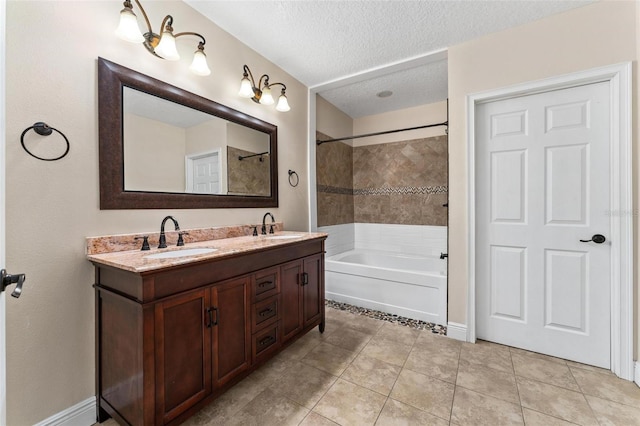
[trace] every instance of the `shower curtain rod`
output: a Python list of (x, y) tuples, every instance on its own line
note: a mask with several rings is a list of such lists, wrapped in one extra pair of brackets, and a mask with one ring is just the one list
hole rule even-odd
[(448, 126), (448, 121), (445, 122), (414, 127), (392, 130), (378, 132), (365, 134), (326, 140), (317, 140), (316, 142), (318, 146), (324, 143), (355, 139), (366, 137), (388, 134), (407, 131), (419, 129), (435, 127), (444, 126)]

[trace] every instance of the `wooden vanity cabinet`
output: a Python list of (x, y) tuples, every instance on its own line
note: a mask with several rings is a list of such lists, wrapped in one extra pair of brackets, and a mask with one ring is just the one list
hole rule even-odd
[[(285, 342), (295, 336), (310, 325), (318, 323), (324, 313), (324, 255), (314, 255), (285, 264), (281, 268), (281, 277), (283, 340)], [(323, 321), (321, 325), (321, 332), (325, 330)]]
[(229, 281), (208, 288), (169, 298), (155, 305), (155, 345), (156, 417), (163, 419), (163, 423), (168, 423), (190, 407), (209, 396), (213, 389), (218, 389), (250, 367), (250, 336), (247, 325), (249, 321), (248, 287), (250, 282), (249, 277)]
[[(134, 273), (96, 263), (96, 378), (99, 422), (113, 416), (121, 424), (147, 425), (179, 424), (289, 344), (317, 325), (324, 330), (324, 237), (237, 256), (162, 269), (147, 273)], [(168, 282), (173, 282), (174, 294), (170, 294)]]
[(156, 394), (155, 417), (162, 419), (162, 423), (167, 423), (183, 412), (185, 408), (192, 406), (206, 398), (212, 391), (212, 346), (211, 332), (208, 326), (207, 311), (211, 305), (210, 289), (192, 292), (160, 302), (155, 305), (155, 328), (154, 332), (155, 350), (155, 390)]

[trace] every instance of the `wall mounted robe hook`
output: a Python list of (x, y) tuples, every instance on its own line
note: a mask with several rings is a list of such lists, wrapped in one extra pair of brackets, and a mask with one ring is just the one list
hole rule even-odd
[[(60, 131), (50, 126), (43, 122), (36, 122), (33, 126), (29, 127), (23, 131), (20, 137), (21, 144), (23, 148), (27, 153), (33, 157), (43, 161), (55, 161), (60, 159), (66, 156), (70, 149), (70, 145), (69, 141), (65, 135)], [(25, 134), (32, 129), (39, 135), (43, 136), (47, 136), (51, 135), (54, 131), (61, 135), (64, 139), (66, 143), (66, 148), (63, 154), (57, 157), (53, 158), (44, 158), (36, 155), (31, 152), (27, 149), (25, 145), (24, 138)]]

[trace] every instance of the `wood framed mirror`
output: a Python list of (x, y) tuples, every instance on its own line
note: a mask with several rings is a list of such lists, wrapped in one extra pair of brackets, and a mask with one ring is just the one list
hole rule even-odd
[(98, 57), (100, 209), (184, 209), (207, 208), (261, 208), (278, 206), (277, 134), (276, 126), (177, 87)]

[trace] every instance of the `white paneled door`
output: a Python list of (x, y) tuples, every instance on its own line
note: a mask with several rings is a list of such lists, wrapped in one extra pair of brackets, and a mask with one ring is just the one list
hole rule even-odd
[(478, 338), (610, 369), (610, 272), (611, 268), (610, 221), (610, 116), (609, 81), (479, 104), (476, 113), (476, 317)]
[(218, 153), (201, 157), (193, 160), (193, 192), (197, 193), (212, 194), (220, 194), (220, 175)]

